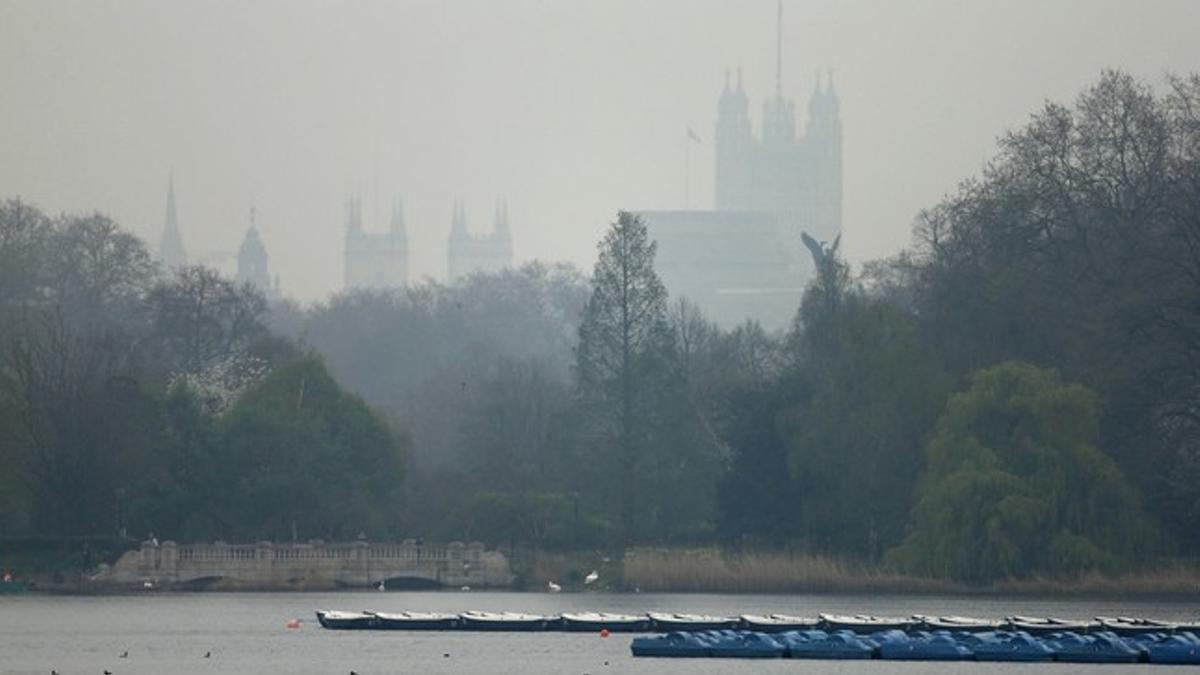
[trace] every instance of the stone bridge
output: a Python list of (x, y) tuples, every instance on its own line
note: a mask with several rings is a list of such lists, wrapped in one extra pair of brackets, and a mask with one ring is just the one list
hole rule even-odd
[(505, 556), (497, 551), (486, 551), (482, 543), (429, 545), (410, 540), (397, 543), (374, 543), (361, 540), (351, 542), (327, 543), (317, 540), (306, 543), (275, 543), (264, 540), (254, 544), (230, 544), (219, 541), (209, 544), (178, 544), (172, 541), (144, 541), (139, 549), (127, 552), (111, 567), (101, 569), (91, 580), (98, 586), (141, 588), (186, 588), (224, 590), (310, 590), (384, 586), (392, 588), (437, 587), (507, 587), (514, 579)]

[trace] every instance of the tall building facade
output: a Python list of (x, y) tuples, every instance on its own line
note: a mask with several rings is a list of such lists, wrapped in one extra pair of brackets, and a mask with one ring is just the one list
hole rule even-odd
[(831, 239), (841, 231), (842, 209), (842, 129), (839, 98), (830, 75), (823, 86), (818, 72), (809, 100), (807, 122), (803, 134), (798, 134), (795, 104), (782, 96), (782, 73), (777, 73), (776, 94), (764, 103), (760, 135), (754, 133), (740, 71), (735, 86), (731, 86), (728, 75), (718, 101), (714, 138), (715, 150), (715, 210), (764, 212), (786, 215), (788, 219), (804, 225), (809, 233), (819, 239)]
[(492, 231), (486, 234), (474, 234), (469, 231), (464, 207), (460, 202), (454, 205), (449, 238), (447, 268), (450, 281), (466, 276), (473, 272), (494, 272), (510, 267), (512, 263), (512, 241), (507, 202), (503, 200), (497, 202)]
[(409, 246), (402, 204), (398, 198), (393, 206), (390, 224), (387, 232), (373, 233), (367, 232), (363, 226), (360, 200), (354, 199), (346, 204), (346, 226), (344, 248), (344, 280), (346, 288), (391, 288), (407, 285)]
[(158, 259), (160, 263), (167, 272), (172, 272), (186, 265), (187, 261), (186, 253), (181, 233), (179, 229), (176, 208), (176, 201), (172, 173), (169, 177), (166, 211), (163, 231), (160, 237), (158, 251)]
[(714, 138), (715, 182), (713, 210), (648, 210), (640, 212), (658, 246), (656, 268), (671, 294), (691, 298), (713, 319), (728, 327), (752, 319), (769, 329), (787, 328), (797, 313), (804, 287), (813, 276), (812, 258), (802, 244), (802, 231), (821, 241), (832, 241), (842, 231), (842, 128), (839, 99), (830, 74), (823, 83), (818, 73), (802, 126), (793, 101), (785, 98), (782, 65), (782, 7), (780, 3), (775, 91), (764, 103), (758, 133), (750, 114), (750, 102), (739, 70), (733, 83), (727, 73), (717, 104)]

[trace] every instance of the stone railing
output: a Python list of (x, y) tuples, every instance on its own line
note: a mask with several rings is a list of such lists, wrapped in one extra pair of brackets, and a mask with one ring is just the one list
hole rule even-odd
[(302, 543), (279, 543), (263, 541), (253, 544), (230, 544), (219, 541), (208, 544), (182, 544), (153, 540), (144, 541), (138, 550), (126, 552), (113, 567), (100, 571), (95, 580), (100, 584), (155, 586), (180, 586), (261, 589), (304, 589), (375, 586), (381, 583), (425, 583), (431, 585), (484, 587), (509, 586), (512, 581), (512, 573), (504, 556), (498, 552), (486, 550), (481, 543), (452, 542), (444, 545), (426, 545), (410, 539), (399, 543), (371, 543), (364, 540), (328, 543), (318, 540)]

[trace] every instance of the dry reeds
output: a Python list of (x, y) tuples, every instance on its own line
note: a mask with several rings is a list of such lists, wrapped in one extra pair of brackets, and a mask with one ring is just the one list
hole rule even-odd
[(729, 553), (716, 548), (684, 549), (639, 548), (627, 550), (624, 560), (623, 587), (628, 590), (663, 592), (798, 593), (872, 593), (1044, 595), (1130, 596), (1200, 596), (1200, 570), (1193, 565), (1169, 564), (1154, 569), (1118, 576), (1109, 576), (1093, 573), (1072, 579), (1047, 579), (1011, 580), (984, 586), (974, 586), (953, 581), (911, 576), (890, 571), (875, 565), (815, 555), (779, 552)]

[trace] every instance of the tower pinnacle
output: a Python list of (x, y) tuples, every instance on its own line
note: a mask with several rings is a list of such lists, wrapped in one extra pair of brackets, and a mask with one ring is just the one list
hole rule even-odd
[(159, 260), (168, 271), (182, 267), (186, 264), (186, 255), (177, 220), (176, 202), (173, 181), (173, 171), (169, 175), (167, 202), (163, 231), (159, 243)]

